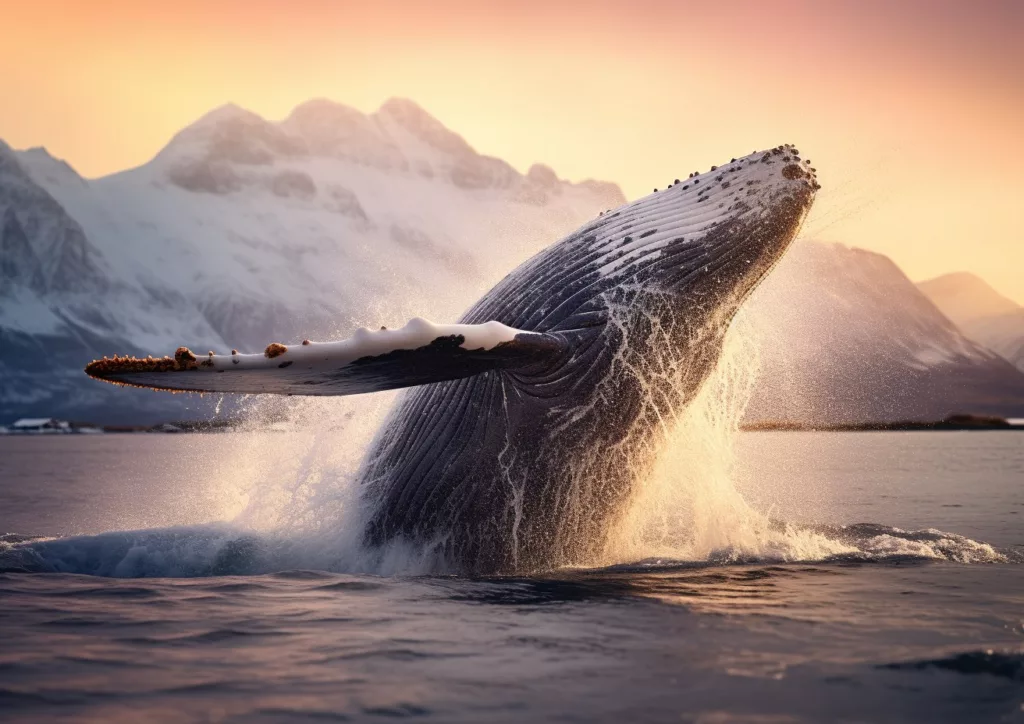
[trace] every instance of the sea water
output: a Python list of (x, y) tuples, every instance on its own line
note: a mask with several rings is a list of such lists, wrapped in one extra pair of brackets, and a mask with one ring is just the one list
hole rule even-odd
[[(643, 500), (607, 564), (510, 579), (466, 579), (358, 558), (341, 526), (354, 502), (334, 481), (357, 465), (338, 438), (360, 432), (323, 425), (293, 432), (0, 438), (0, 527), (6, 570), (0, 578), (0, 720), (183, 721), (571, 721), (808, 722), (831, 721), (1024, 721), (1024, 434), (1017, 432), (740, 433), (725, 456), (696, 477), (670, 463), (650, 485), (698, 489), (655, 504)], [(718, 442), (682, 439), (678, 449), (692, 453)]]

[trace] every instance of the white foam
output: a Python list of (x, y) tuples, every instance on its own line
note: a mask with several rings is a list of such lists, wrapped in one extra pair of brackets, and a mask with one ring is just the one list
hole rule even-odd
[[(750, 320), (740, 316), (726, 336), (718, 366), (692, 404), (666, 425), (662, 452), (656, 466), (645, 479), (630, 510), (611, 538), (604, 564), (622, 564), (638, 561), (657, 562), (650, 565), (805, 562), (839, 560), (883, 560), (912, 558), (972, 563), (1000, 562), (1007, 559), (990, 545), (958, 535), (935, 530), (909, 531), (882, 525), (838, 526), (827, 527), (789, 524), (772, 519), (772, 511), (755, 509), (738, 490), (739, 471), (737, 453), (740, 420), (760, 374), (760, 360)], [(813, 480), (801, 480), (798, 484), (811, 487)]]

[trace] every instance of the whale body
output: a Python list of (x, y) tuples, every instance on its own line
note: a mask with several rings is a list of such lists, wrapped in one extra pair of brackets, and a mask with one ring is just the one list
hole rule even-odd
[(86, 372), (105, 381), (168, 390), (305, 395), (340, 395), (412, 387), (397, 403), (367, 456), (361, 471), (362, 497), (368, 513), (364, 541), (374, 546), (405, 544), (432, 551), (445, 569), (471, 574), (508, 574), (597, 562), (613, 528), (657, 457), (663, 426), (693, 399), (716, 365), (729, 322), (749, 294), (780, 259), (796, 235), (819, 187), (813, 167), (787, 144), (737, 159), (606, 213), (526, 261), (490, 290), (453, 325), (435, 325), (417, 318), (400, 330), (358, 331), (351, 339), (331, 343), (270, 344), (263, 354), (198, 356), (183, 347), (165, 359), (106, 358), (89, 364)]

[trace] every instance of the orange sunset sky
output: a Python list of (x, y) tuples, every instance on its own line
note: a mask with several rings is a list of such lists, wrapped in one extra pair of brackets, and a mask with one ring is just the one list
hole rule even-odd
[(0, 137), (16, 148), (42, 145), (90, 178), (147, 162), (182, 126), (229, 100), (274, 120), (304, 100), (322, 96), (371, 112), (391, 95), (414, 99), (482, 152), (502, 157), (521, 170), (540, 160), (573, 181), (589, 177), (617, 181), (632, 199), (673, 178), (766, 146), (792, 141), (814, 162), (824, 187), (804, 234), (888, 253), (915, 281), (957, 269), (977, 272), (1004, 294), (1024, 303), (1024, 236), (1020, 214), (1024, 201), (1024, 2), (987, 0), (712, 2), (482, 2), (177, 1), (107, 0), (71, 2), (1, 0), (0, 13)]

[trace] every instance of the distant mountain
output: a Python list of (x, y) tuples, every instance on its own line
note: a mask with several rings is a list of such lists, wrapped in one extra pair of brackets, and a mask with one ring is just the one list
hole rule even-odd
[(970, 273), (961, 272), (946, 275), (920, 283), (918, 287), (936, 306), (971, 338), (998, 353), (1024, 371), (1024, 308), (998, 293), (980, 278)]
[(1006, 314), (981, 318), (964, 325), (964, 331), (972, 338), (985, 344), (990, 348), (1017, 366), (1020, 370), (1024, 371), (1024, 308)]
[(977, 319), (1011, 313), (1020, 309), (1019, 305), (997, 292), (978, 276), (967, 272), (956, 272), (918, 283), (918, 288), (948, 317), (959, 326)]
[[(188, 310), (187, 298), (155, 277), (148, 279), (128, 277), (88, 237), (82, 226), (26, 171), (45, 154), (36, 150), (17, 155), (0, 141), (0, 419), (43, 412), (81, 419), (115, 402), (114, 391), (82, 383), (81, 362), (111, 352), (115, 344), (136, 353), (157, 342), (165, 345), (168, 335), (184, 335), (204, 342), (218, 337), (196, 314), (169, 314), (170, 309)], [(132, 415), (163, 415), (182, 406), (135, 395)], [(54, 177), (88, 192), (88, 185), (69, 168), (46, 157)]]
[[(400, 325), (413, 315), (451, 321), (522, 259), (625, 199), (616, 185), (593, 181), (569, 183), (541, 164), (522, 174), (500, 159), (482, 155), (412, 101), (394, 99), (370, 115), (330, 101), (309, 101), (277, 123), (230, 104), (213, 111), (178, 133), (152, 161), (138, 168), (90, 181), (40, 148), (16, 153), (0, 143), (0, 423), (18, 416), (49, 415), (105, 422), (141, 422), (210, 415), (216, 400), (112, 387), (86, 378), (80, 369), (91, 359), (110, 353), (169, 353), (181, 343), (197, 349), (259, 351), (270, 341), (344, 336), (360, 325)], [(1024, 415), (1024, 375), (992, 352), (965, 338), (886, 257), (843, 247), (802, 242), (796, 246), (744, 310), (759, 341), (765, 371), (748, 414), (752, 420), (851, 422), (932, 419), (954, 412)]]
[(361, 324), (397, 324), (414, 315), (452, 318), (523, 258), (625, 198), (616, 185), (593, 181), (571, 184), (540, 164), (522, 175), (502, 160), (480, 154), (413, 102), (395, 98), (370, 115), (322, 99), (298, 106), (285, 121), (274, 123), (236, 106), (220, 107), (178, 133), (151, 162), (134, 169), (89, 182), (41, 148), (17, 153), (0, 146), (0, 420), (35, 412), (106, 421), (132, 421), (201, 414), (209, 402), (110, 387), (84, 378), (82, 365), (102, 354), (170, 352), (180, 343), (201, 350), (261, 350), (269, 341), (342, 335)]
[(798, 242), (750, 301), (746, 312), (759, 341), (763, 379), (748, 410), (748, 421), (796, 421), (815, 424), (941, 419), (954, 412), (1018, 416), (1024, 409), (1024, 375), (996, 353), (967, 338), (887, 257), (876, 253), (830, 244)]

